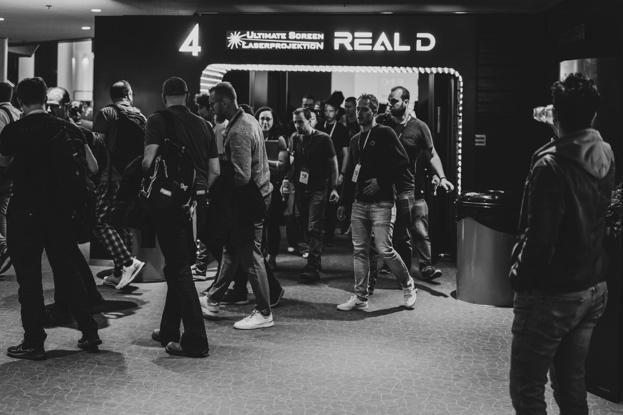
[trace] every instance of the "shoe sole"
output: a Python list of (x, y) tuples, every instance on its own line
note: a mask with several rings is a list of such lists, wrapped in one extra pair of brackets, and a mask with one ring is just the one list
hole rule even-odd
[(221, 301), (221, 304), (226, 305), (246, 305), (250, 303), (250, 301), (248, 300), (241, 300), (237, 301)]
[(209, 353), (208, 352), (204, 353), (198, 354), (183, 352), (179, 352), (172, 350), (167, 347), (165, 347), (165, 351), (169, 354), (175, 356), (185, 357), (196, 358), (203, 358), (208, 357)]
[(116, 289), (121, 289), (125, 287), (131, 283), (143, 269), (144, 268), (146, 264), (143, 262), (131, 275), (127, 282), (124, 282), (123, 279), (117, 284)]
[(351, 311), (360, 310), (364, 310), (368, 308), (368, 307), (367, 303), (365, 306), (357, 306), (353, 308), (347, 308), (349, 309), (344, 308), (336, 307), (339, 311)]
[(45, 354), (41, 355), (37, 355), (29, 357), (21, 355), (16, 355), (8, 352), (5, 354), (9, 357), (17, 359), (39, 361), (47, 359)]
[(271, 323), (264, 323), (260, 324), (250, 327), (240, 327), (236, 326), (236, 324), (233, 325), (234, 328), (240, 330), (249, 330), (265, 328), (273, 327), (274, 325), (274, 321), (269, 322)]
[(202, 316), (206, 319), (213, 320), (215, 320), (219, 319), (220, 315), (219, 317), (218, 313), (207, 312), (203, 310), (202, 311)]

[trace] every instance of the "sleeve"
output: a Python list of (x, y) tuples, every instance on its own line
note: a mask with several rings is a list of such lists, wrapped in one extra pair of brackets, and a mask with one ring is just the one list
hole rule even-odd
[(345, 147), (349, 147), (349, 133), (347, 128), (340, 124), (339, 126), (338, 135), (335, 140), (337, 148), (334, 150), (341, 153), (342, 149)]
[(285, 139), (283, 136), (279, 136), (278, 140), (279, 142), (279, 151), (287, 151), (288, 149), (288, 147)]
[(162, 145), (164, 138), (166, 134), (166, 127), (164, 119), (161, 115), (157, 114), (152, 114), (147, 121), (145, 131), (145, 145)]
[(327, 155), (327, 158), (330, 159), (336, 156), (336, 151), (334, 146), (333, 141), (328, 135), (325, 135), (324, 145), (325, 147), (325, 151)]
[[(234, 172), (234, 186), (239, 187), (248, 184), (251, 178), (252, 150), (252, 141), (250, 137), (245, 137), (236, 130), (230, 130), (228, 145), (230, 148), (230, 158)], [(249, 131), (248, 134), (253, 134), (253, 131)]]
[(13, 156), (17, 150), (16, 145), (16, 141), (14, 138), (13, 129), (14, 131), (13, 125), (7, 125), (0, 133), (0, 154), (8, 157)]
[(422, 121), (419, 125), (418, 137), (419, 145), (422, 149), (426, 155), (429, 161), (432, 157), (432, 151), (434, 147), (432, 136), (431, 132), (427, 124)]
[(348, 151), (349, 151), (348, 163), (345, 170), (343, 186), (341, 194), (340, 204), (345, 206), (349, 206), (353, 202), (354, 196), (354, 189), (355, 191), (354, 183), (352, 183), (352, 179), (354, 168), (356, 162), (355, 158), (356, 156), (355, 152), (355, 148), (358, 144), (358, 140), (353, 137), (350, 142)]
[(218, 151), (216, 143), (216, 140), (214, 132), (212, 128), (208, 122), (204, 122), (204, 127), (206, 132), (207, 142), (207, 155), (208, 159), (218, 158)]
[(399, 189), (404, 187), (403, 181), (413, 179), (412, 175), (409, 171), (409, 158), (407, 152), (395, 133), (392, 128), (387, 128), (388, 138), (387, 136), (388, 147), (387, 147), (389, 166), (391, 166), (391, 177), (388, 179)]
[(528, 201), (527, 224), (524, 234), (523, 246), (518, 256), (519, 263), (514, 284), (517, 288), (524, 286), (531, 286), (527, 279), (534, 281), (546, 278), (559, 236), (562, 218), (565, 210), (564, 191), (565, 187), (563, 179), (558, 171), (554, 161), (546, 157), (537, 162), (532, 172), (528, 189)]
[(104, 134), (108, 133), (110, 117), (107, 110), (108, 107), (105, 107), (98, 111), (93, 122), (93, 132)]

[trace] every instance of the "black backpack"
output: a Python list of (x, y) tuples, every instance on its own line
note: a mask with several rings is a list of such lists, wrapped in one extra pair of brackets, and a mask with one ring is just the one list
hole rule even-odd
[(168, 110), (156, 112), (164, 118), (166, 129), (166, 135), (150, 168), (148, 176), (143, 179), (141, 190), (141, 196), (146, 199), (149, 207), (153, 209), (165, 209), (177, 207), (186, 207), (190, 206), (195, 196), (195, 184), (197, 173), (187, 145), (176, 135), (174, 115)]
[(86, 159), (85, 142), (78, 129), (67, 124), (61, 126), (59, 132), (51, 139), (51, 160), (54, 183), (56, 187), (57, 205), (70, 214), (71, 227), (70, 231), (77, 242), (82, 243), (90, 241), (95, 222), (95, 185), (89, 177), (89, 172)]
[(117, 116), (117, 130), (115, 135), (111, 136), (107, 143), (110, 162), (110, 168), (114, 167), (122, 175), (127, 166), (137, 157), (143, 154), (144, 148), (145, 124), (145, 120), (142, 114), (122, 110), (118, 105), (111, 105), (110, 107), (115, 109)]

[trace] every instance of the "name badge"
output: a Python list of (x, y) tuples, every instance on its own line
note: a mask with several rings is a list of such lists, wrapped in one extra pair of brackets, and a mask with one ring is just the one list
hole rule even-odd
[(361, 165), (359, 162), (355, 167), (353, 172), (352, 181), (353, 183), (357, 183), (359, 174), (360, 173)]
[(306, 170), (304, 169), (300, 171), (299, 182), (300, 183), (306, 185), (308, 184), (309, 180), (309, 172)]

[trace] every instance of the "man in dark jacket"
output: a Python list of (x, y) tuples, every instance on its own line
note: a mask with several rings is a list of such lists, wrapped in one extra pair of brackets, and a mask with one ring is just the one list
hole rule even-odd
[(510, 392), (516, 414), (546, 414), (544, 391), (549, 369), (555, 398), (563, 414), (588, 414), (585, 380), (585, 362), (593, 329), (606, 307), (607, 289), (603, 274), (604, 256), (605, 217), (614, 183), (614, 158), (612, 150), (596, 130), (590, 128), (599, 103), (599, 94), (593, 82), (580, 74), (574, 74), (552, 86), (554, 124), (558, 137), (535, 152), (525, 188), (520, 223), (520, 239), (514, 249), (510, 277), (515, 291), (512, 351), (511, 355)]

